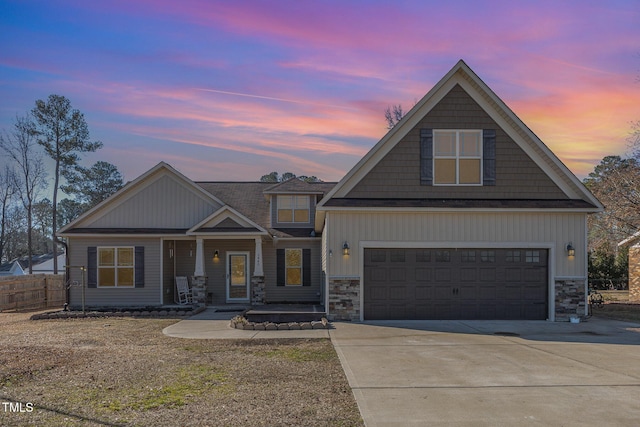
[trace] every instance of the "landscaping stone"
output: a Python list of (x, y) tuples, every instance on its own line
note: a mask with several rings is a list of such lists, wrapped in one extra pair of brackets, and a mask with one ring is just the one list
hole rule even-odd
[(312, 328), (312, 326), (310, 322), (304, 322), (300, 323), (300, 329), (305, 330), (313, 329)]

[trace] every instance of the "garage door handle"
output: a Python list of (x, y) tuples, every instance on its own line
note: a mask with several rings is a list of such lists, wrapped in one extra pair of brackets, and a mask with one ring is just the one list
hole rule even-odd
[(458, 295), (459, 293), (459, 288), (453, 288), (452, 290), (454, 295)]

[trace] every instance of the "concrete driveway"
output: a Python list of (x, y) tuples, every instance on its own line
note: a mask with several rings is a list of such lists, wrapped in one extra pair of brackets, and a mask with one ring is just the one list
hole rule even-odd
[(334, 323), (335, 328), (330, 334), (367, 426), (587, 426), (636, 426), (640, 424), (640, 324), (593, 319), (579, 324), (526, 321), (383, 321), (360, 323)]

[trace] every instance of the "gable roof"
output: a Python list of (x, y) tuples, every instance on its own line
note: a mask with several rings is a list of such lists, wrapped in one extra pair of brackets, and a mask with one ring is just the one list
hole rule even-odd
[(573, 207), (563, 207), (563, 209), (575, 209), (592, 212), (602, 210), (602, 205), (586, 188), (578, 179), (548, 148), (461, 59), (373, 148), (372, 148), (318, 204), (319, 213), (316, 217), (316, 230), (325, 216), (322, 211), (334, 208), (344, 208), (334, 199), (345, 198), (349, 193), (419, 122), (431, 110), (458, 84), (463, 89), (555, 183), (569, 199), (584, 201)]
[(278, 183), (272, 185), (264, 190), (264, 194), (317, 194), (321, 195), (332, 189), (335, 185), (335, 183), (331, 183), (317, 182), (311, 183), (295, 178), (291, 178), (291, 179)]
[(169, 176), (187, 189), (198, 198), (219, 207), (225, 204), (212, 194), (206, 191), (165, 162), (161, 162), (134, 180), (128, 183), (118, 191), (102, 202), (90, 209), (68, 224), (58, 230), (59, 235), (80, 230), (86, 230), (88, 226), (98, 218), (102, 217), (126, 202), (163, 176)]
[(229, 206), (228, 205), (221, 208), (205, 219), (188, 230), (186, 234), (224, 233), (226, 237), (232, 233), (239, 233), (243, 234), (250, 233), (255, 233), (264, 235), (268, 234), (267, 230)]
[[(277, 238), (296, 237), (294, 238), (306, 237), (310, 237), (314, 227), (304, 228), (271, 228), (271, 203), (269, 199), (265, 197), (265, 191), (275, 185), (273, 183), (263, 182), (197, 182), (203, 189), (225, 202), (226, 206), (231, 208), (236, 212), (256, 224), (258, 230), (265, 230), (271, 235)], [(328, 192), (336, 183), (334, 182), (324, 183), (308, 183), (316, 188), (321, 188), (323, 192)], [(274, 194), (278, 194), (277, 190)]]

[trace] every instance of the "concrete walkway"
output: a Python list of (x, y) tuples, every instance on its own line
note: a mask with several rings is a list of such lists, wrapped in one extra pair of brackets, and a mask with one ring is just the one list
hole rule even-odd
[(299, 330), (269, 331), (253, 331), (236, 329), (230, 328), (230, 319), (239, 314), (241, 312), (219, 312), (212, 308), (207, 308), (206, 310), (170, 326), (164, 329), (163, 334), (174, 337), (196, 339), (256, 339), (311, 338), (329, 338), (329, 331), (325, 329)]
[(579, 324), (532, 321), (383, 321), (360, 323), (336, 322), (330, 330), (249, 331), (230, 329), (229, 320), (238, 313), (222, 313), (208, 310), (164, 329), (165, 335), (196, 339), (331, 338), (367, 427), (396, 426), (637, 426), (640, 418), (640, 325), (594, 318)]

